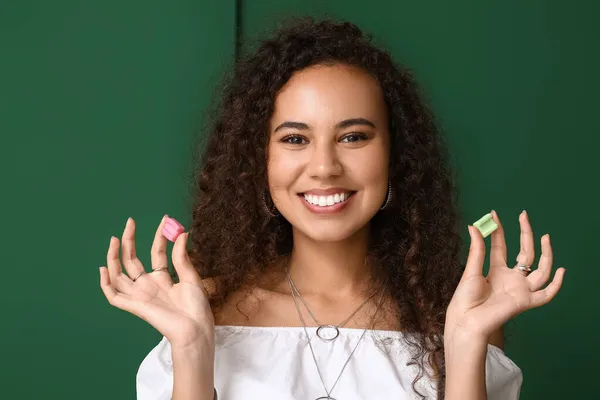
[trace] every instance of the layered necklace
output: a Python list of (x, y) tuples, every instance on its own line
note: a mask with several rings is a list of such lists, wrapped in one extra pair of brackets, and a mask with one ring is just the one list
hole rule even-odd
[(319, 323), (314, 315), (300, 294), (299, 290), (296, 287), (288, 273), (288, 280), (291, 287), (292, 293), (296, 295), (300, 300), (313, 320), (318, 326), (316, 334), (320, 339), (326, 342), (335, 340), (339, 335), (339, 328), (344, 326), (363, 306), (367, 304), (372, 297), (377, 293), (377, 290), (372, 293), (364, 302), (360, 304), (358, 308), (350, 314), (351, 315), (337, 325), (323, 324)]
[[(304, 319), (298, 305), (297, 296), (301, 301), (311, 317), (319, 327), (317, 330), (317, 336), (325, 341), (331, 341), (339, 336), (339, 327), (341, 327), (349, 320), (376, 294), (377, 290), (364, 302), (346, 319), (337, 325), (323, 325), (318, 322), (297, 289), (288, 272), (288, 281), (294, 304), (306, 335), (311, 353), (313, 359), (320, 379), (326, 394), (327, 395), (319, 397), (315, 400), (336, 400), (330, 396), (341, 377), (343, 372), (359, 345), (367, 331), (368, 327), (364, 329), (350, 355), (343, 365), (332, 387), (328, 390), (318, 365), (314, 350), (311, 343), (311, 338), (308, 333)], [(376, 311), (375, 311), (368, 326), (370, 326), (378, 312), (382, 302), (385, 289), (382, 289)], [(324, 334), (329, 330), (329, 335)], [(323, 334), (323, 338), (319, 333)], [(384, 286), (382, 285), (378, 290)]]

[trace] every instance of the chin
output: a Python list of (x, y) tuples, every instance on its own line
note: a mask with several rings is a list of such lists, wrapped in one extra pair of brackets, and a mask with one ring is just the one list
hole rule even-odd
[(351, 237), (365, 227), (365, 224), (362, 224), (350, 226), (343, 226), (339, 224), (333, 223), (330, 221), (321, 221), (311, 224), (307, 224), (308, 221), (303, 221), (305, 222), (298, 225), (292, 224), (295, 234), (301, 233), (300, 234), (307, 237), (313, 241), (318, 242), (341, 242)]
[(352, 232), (347, 234), (336, 232), (323, 232), (316, 234), (312, 233), (308, 236), (304, 231), (303, 233), (307, 236), (314, 242), (325, 242), (329, 243), (340, 242), (352, 236)]

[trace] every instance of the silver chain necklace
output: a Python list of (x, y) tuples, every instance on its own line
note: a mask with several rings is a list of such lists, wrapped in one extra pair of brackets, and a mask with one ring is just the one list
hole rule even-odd
[(316, 334), (320, 339), (327, 342), (335, 340), (339, 335), (339, 328), (342, 327), (374, 296), (381, 287), (376, 290), (347, 318), (338, 324), (337, 325), (327, 324), (323, 324), (319, 323), (314, 315), (301, 295), (299, 291), (288, 273), (288, 279), (292, 289), (299, 298), (302, 303), (313, 320), (318, 326)]
[[(341, 377), (343, 372), (348, 364), (363, 338), (366, 332), (370, 328), (365, 328), (347, 360), (343, 365), (341, 370), (338, 376), (330, 390), (328, 391), (319, 367), (316, 358), (311, 342), (311, 338), (307, 332), (306, 325), (299, 308), (296, 298), (296, 293), (291, 279), (288, 273), (288, 281), (292, 295), (295, 307), (307, 338), (312, 357), (324, 389), (327, 395), (319, 397), (315, 400), (336, 400), (330, 396)], [(385, 290), (382, 290), (377, 308), (371, 319), (370, 326), (378, 312), (382, 302)]]

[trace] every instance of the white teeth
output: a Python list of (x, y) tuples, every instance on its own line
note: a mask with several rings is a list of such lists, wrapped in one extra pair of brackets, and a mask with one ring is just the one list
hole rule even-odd
[(329, 206), (342, 202), (346, 200), (350, 197), (350, 193), (337, 193), (334, 195), (324, 196), (320, 196), (309, 194), (303, 194), (306, 201), (314, 205), (317, 205), (322, 207)]

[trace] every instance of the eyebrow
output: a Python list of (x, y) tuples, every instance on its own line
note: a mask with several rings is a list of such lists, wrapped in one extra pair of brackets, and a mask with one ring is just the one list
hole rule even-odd
[[(342, 129), (357, 125), (370, 126), (368, 127), (376, 128), (375, 124), (367, 119), (361, 118), (354, 118), (341, 121), (336, 126), (336, 128)], [(301, 130), (308, 130), (308, 125), (302, 122), (286, 121), (278, 126), (274, 131), (274, 133), (282, 129), (287, 128), (291, 128)]]

